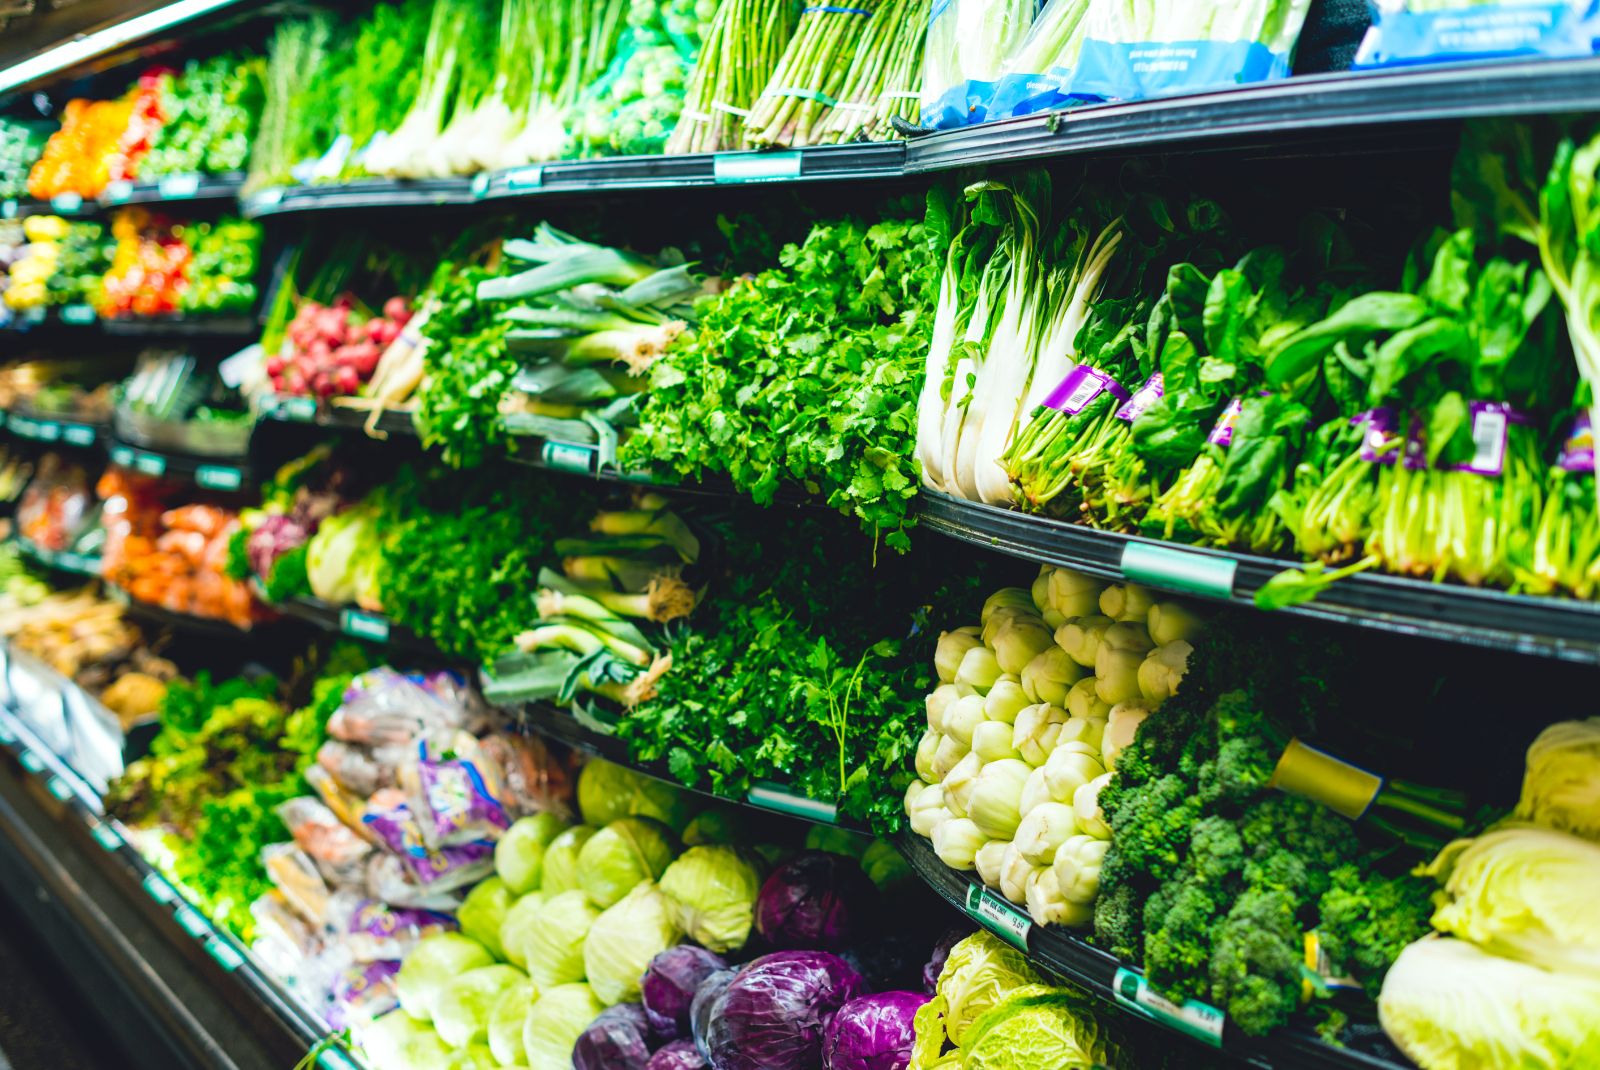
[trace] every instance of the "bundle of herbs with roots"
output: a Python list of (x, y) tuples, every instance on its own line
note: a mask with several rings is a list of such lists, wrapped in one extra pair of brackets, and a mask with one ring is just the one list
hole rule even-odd
[(786, 50), (797, 24), (797, 6), (790, 0), (723, 0), (702, 43), (699, 56), (686, 91), (682, 110), (665, 149), (670, 154), (728, 151), (752, 147), (746, 136), (746, 120)]
[(534, 597), (535, 623), (515, 638), (516, 652), (501, 657), (485, 674), (484, 693), (493, 702), (553, 701), (570, 705), (576, 714), (603, 725), (608, 715), (592, 698), (631, 708), (651, 697), (661, 676), (671, 669), (669, 625), (692, 614), (700, 595), (683, 579), (683, 569), (698, 562), (701, 550), (699, 538), (662, 495), (642, 492), (624, 509), (604, 510), (592, 516), (585, 535), (556, 541), (555, 551), (562, 555), (561, 569), (542, 568)]

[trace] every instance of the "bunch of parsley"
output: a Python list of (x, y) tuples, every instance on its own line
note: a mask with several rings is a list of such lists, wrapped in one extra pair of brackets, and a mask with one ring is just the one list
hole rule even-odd
[(504, 446), (509, 437), (499, 407), (521, 365), (507, 350), (504, 338), (509, 325), (494, 320), (492, 306), (477, 302), (477, 284), (493, 275), (480, 267), (444, 265), (429, 292), (438, 305), (422, 331), (429, 344), (424, 357), (426, 375), (418, 391), (415, 423), (426, 447), (440, 447), (446, 463), (456, 467), (474, 467), (483, 463), (493, 447)]
[(466, 473), (405, 468), (378, 494), (384, 540), (380, 582), (386, 612), (397, 623), (433, 641), (445, 654), (483, 662), (509, 650), (513, 638), (537, 619), (534, 603), (539, 568), (550, 563), (557, 530), (586, 508), (572, 486), (554, 486), (548, 475), (497, 466)]
[(695, 335), (656, 364), (638, 429), (623, 446), (622, 466), (651, 466), (695, 481), (710, 473), (727, 475), (759, 504), (770, 504), (781, 485), (800, 485), (843, 513), (856, 516), (864, 529), (900, 552), (908, 548), (909, 507), (921, 480), (914, 457), (917, 401), (931, 332), (940, 260), (934, 228), (904, 217), (868, 225), (853, 219), (815, 226), (803, 244), (784, 247), (780, 268), (740, 281), (719, 296), (705, 300)]
[[(882, 834), (898, 828), (912, 756), (924, 725), (924, 697), (933, 686), (932, 654), (938, 631), (925, 626), (926, 600), (942, 607), (964, 601), (973, 615), (981, 602), (976, 581), (923, 548), (918, 554), (889, 558), (871, 567), (869, 546), (825, 517), (791, 523), (756, 540), (726, 540), (725, 572), (672, 646), (673, 666), (660, 683), (657, 697), (630, 712), (617, 727), (636, 760), (664, 762), (681, 783), (742, 799), (756, 782), (767, 781), (835, 806), (842, 817), (869, 823)], [(748, 516), (728, 526), (728, 533), (756, 530), (761, 518)], [(929, 574), (961, 577), (937, 587), (926, 582)]]

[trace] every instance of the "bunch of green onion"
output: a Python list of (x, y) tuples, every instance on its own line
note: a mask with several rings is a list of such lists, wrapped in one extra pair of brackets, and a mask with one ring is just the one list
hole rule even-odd
[(836, 103), (809, 143), (830, 144), (862, 139), (883, 141), (893, 135), (893, 120), (899, 118), (911, 122), (918, 120), (922, 58), (931, 0), (885, 0), (874, 12), (859, 43)]
[(752, 147), (746, 138), (745, 121), (780, 60), (796, 27), (796, 9), (792, 0), (724, 0), (703, 41), (699, 61), (687, 89), (683, 109), (665, 150), (670, 154), (728, 151)]
[(788, 47), (746, 120), (746, 136), (751, 144), (759, 147), (814, 144), (814, 133), (840, 100), (857, 46), (865, 37), (882, 0), (849, 0), (849, 6), (826, 3), (806, 7)]

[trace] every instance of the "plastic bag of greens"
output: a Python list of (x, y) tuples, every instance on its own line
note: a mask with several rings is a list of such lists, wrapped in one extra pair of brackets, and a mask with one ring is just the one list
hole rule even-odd
[(1278, 79), (1290, 74), (1292, 53), (1312, 0), (1249, 0), (1228, 4), (1204, 4), (1186, 0), (1156, 0), (1135, 6), (1117, 3), (1093, 4), (1087, 17), (1088, 27), (1071, 84), (1075, 95), (1106, 100), (1134, 100)]
[(1036, 0), (935, 0), (930, 14), (922, 78), (922, 126), (934, 128), (950, 128), (984, 122), (998, 80), (1009, 58), (1021, 47), (1033, 25)]
[(1355, 57), (1354, 66), (1364, 68), (1402, 66), (1436, 62), (1523, 57), (1565, 58), (1591, 55), (1600, 32), (1600, 3), (1592, 0), (1374, 0), (1372, 22)]
[(1071, 95), (1070, 84), (1088, 28), (1091, 0), (1050, 0), (1037, 17), (1025, 41), (1006, 64), (1005, 72), (997, 82), (986, 110), (986, 118), (992, 120), (1062, 108), (1084, 101)]

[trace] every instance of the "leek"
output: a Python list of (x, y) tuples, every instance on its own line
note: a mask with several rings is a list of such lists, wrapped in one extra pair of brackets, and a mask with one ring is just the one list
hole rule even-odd
[(618, 512), (600, 512), (591, 520), (591, 531), (607, 535), (637, 536), (642, 535), (660, 538), (665, 544), (672, 546), (686, 563), (692, 563), (699, 559), (700, 547), (699, 540), (679, 516), (663, 510), (634, 510)]

